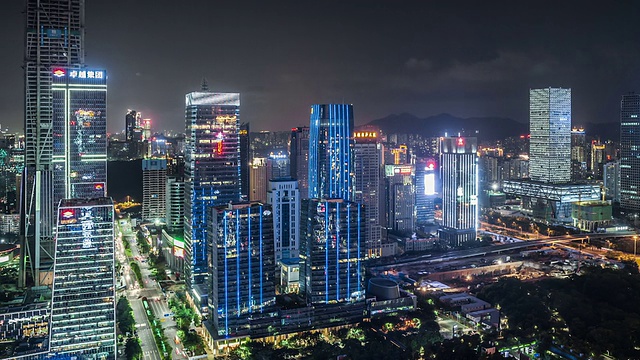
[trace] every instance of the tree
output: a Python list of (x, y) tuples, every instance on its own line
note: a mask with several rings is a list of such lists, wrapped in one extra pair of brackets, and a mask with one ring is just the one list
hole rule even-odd
[(135, 324), (135, 322), (129, 302), (125, 296), (120, 297), (116, 306), (116, 316), (120, 331), (122, 334), (133, 333)]
[(129, 338), (126, 343), (125, 348), (125, 353), (127, 360), (136, 360), (141, 359), (143, 358), (142, 349), (138, 338)]

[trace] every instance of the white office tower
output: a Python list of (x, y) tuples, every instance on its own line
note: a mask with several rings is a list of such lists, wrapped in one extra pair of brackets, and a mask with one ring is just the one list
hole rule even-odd
[(557, 88), (545, 88), (543, 89), (530, 89), (530, 149), (529, 172), (531, 180), (547, 183), (556, 184), (568, 183), (571, 179), (571, 89)]
[(185, 210), (184, 206), (185, 200), (185, 183), (183, 179), (179, 179), (174, 177), (169, 177), (166, 182), (166, 217), (165, 221), (169, 231), (174, 231), (184, 228), (184, 218)]
[(365, 229), (363, 239), (365, 246), (365, 257), (369, 258), (381, 256), (381, 231), (382, 231), (380, 210), (381, 206), (381, 201), (384, 201), (381, 176), (383, 156), (383, 147), (379, 137), (379, 131), (371, 130), (373, 131), (356, 131), (353, 136), (355, 141), (354, 147), (355, 177), (355, 202), (362, 204), (364, 207), (364, 213)]
[(300, 193), (298, 189), (298, 181), (290, 179), (277, 179), (268, 181), (267, 202), (272, 206), (273, 216), (274, 239), (275, 243), (274, 249), (276, 262), (284, 259), (299, 257), (300, 235), (299, 231), (300, 215)]
[(166, 159), (154, 158), (142, 160), (143, 178), (143, 193), (142, 216), (143, 220), (152, 221), (163, 221), (165, 218), (166, 202), (166, 192), (167, 163)]
[(443, 221), (439, 233), (440, 238), (447, 241), (453, 246), (460, 246), (469, 241), (476, 240), (478, 220), (478, 172), (477, 139), (470, 137), (449, 137), (441, 139), (440, 146), (441, 159), (440, 164), (442, 183), (442, 205)]
[(50, 328), (50, 355), (69, 358), (88, 359), (116, 359), (115, 306), (114, 212), (113, 199), (104, 197), (93, 199), (65, 199), (61, 201), (57, 211), (57, 223)]

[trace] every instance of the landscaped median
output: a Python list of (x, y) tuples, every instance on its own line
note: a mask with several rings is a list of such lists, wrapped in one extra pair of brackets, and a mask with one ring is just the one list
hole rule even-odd
[(139, 284), (141, 288), (144, 288), (144, 284), (141, 272), (139, 265), (135, 262), (131, 262), (130, 265), (131, 269), (133, 270), (135, 274)]
[(150, 308), (146, 297), (143, 297), (142, 300), (143, 304), (154, 338), (157, 347), (162, 359), (171, 360), (171, 353), (172, 349), (169, 344), (161, 325), (161, 322), (156, 319), (152, 312)]

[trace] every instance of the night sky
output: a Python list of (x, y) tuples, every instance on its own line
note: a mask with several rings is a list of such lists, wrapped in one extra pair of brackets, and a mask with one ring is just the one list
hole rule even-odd
[[(122, 131), (127, 108), (140, 110), (145, 118), (153, 118), (155, 130), (184, 130), (184, 93), (200, 89), (201, 78), (207, 77), (211, 91), (241, 92), (241, 120), (251, 122), (251, 130), (282, 130), (309, 123), (308, 106), (313, 103), (352, 102), (357, 125), (394, 113), (409, 112), (421, 117), (447, 112), (457, 116), (500, 116), (528, 122), (528, 88), (553, 86), (573, 88), (573, 123), (618, 121), (620, 95), (640, 88), (640, 1), (595, 2), (579, 1), (345, 1), (318, 1), (86, 0), (86, 62), (89, 67), (108, 69), (109, 132)], [(2, 38), (0, 65), (4, 73), (0, 88), (0, 125), (22, 133), (24, 5), (22, 0), (4, 0), (0, 18)]]

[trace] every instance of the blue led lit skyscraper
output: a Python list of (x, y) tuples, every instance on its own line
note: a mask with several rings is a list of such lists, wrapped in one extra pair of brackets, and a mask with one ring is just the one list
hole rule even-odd
[(623, 210), (632, 213), (636, 213), (640, 212), (640, 178), (638, 175), (640, 173), (640, 95), (632, 93), (622, 96), (620, 118), (620, 186), (620, 205)]
[(217, 93), (206, 91), (188, 93), (186, 97), (185, 178), (185, 221), (184, 225), (185, 255), (185, 280), (192, 291), (193, 285), (202, 283), (207, 274), (207, 208), (239, 201), (241, 192), (239, 120), (240, 98), (239, 93)]
[(352, 200), (354, 192), (353, 145), (354, 145), (352, 135), (354, 125), (353, 112), (353, 106), (349, 104), (325, 104), (311, 106), (309, 145), (309, 198), (340, 198), (346, 200)]
[(264, 336), (273, 314), (270, 310), (275, 304), (275, 265), (273, 219), (271, 207), (254, 201), (253, 203), (238, 203), (212, 208), (209, 213), (211, 254), (210, 276), (211, 294), (209, 302), (211, 317), (218, 337), (233, 337), (249, 335), (257, 337)]

